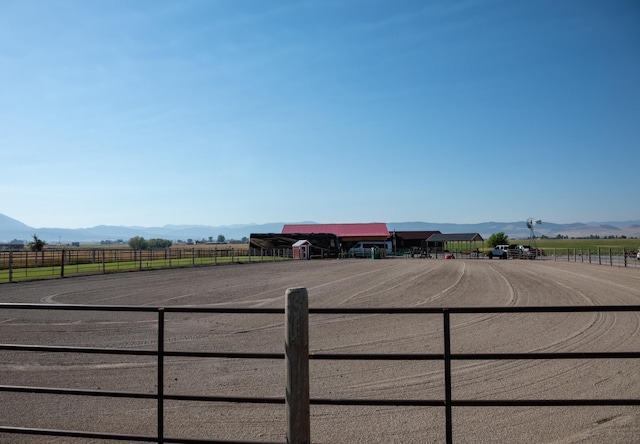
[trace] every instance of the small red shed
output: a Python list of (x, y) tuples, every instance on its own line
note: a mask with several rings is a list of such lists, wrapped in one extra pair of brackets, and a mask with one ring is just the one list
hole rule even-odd
[(307, 240), (299, 240), (293, 244), (293, 258), (296, 259), (305, 260), (310, 259), (310, 253), (311, 243)]

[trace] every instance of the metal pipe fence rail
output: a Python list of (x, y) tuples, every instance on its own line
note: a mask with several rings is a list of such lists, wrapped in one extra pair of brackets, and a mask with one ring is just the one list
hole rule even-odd
[(593, 264), (627, 268), (640, 268), (640, 262), (635, 251), (631, 251), (625, 248), (610, 248), (598, 247), (593, 249), (589, 248), (550, 248), (544, 249), (544, 255), (542, 258), (558, 261)]
[(118, 272), (220, 265), (234, 263), (250, 263), (276, 261), (291, 259), (293, 255), (291, 249), (273, 249), (231, 248), (214, 248), (192, 249), (176, 248), (140, 250), (126, 249), (49, 249), (37, 252), (23, 250), (0, 251), (0, 283), (4, 283), (28, 280), (58, 278), (72, 275), (101, 274)]
[[(439, 407), (445, 409), (446, 443), (453, 443), (453, 407), (479, 408), (483, 407), (596, 406), (640, 406), (640, 399), (632, 398), (608, 399), (532, 399), (502, 400), (453, 399), (452, 361), (472, 360), (640, 359), (640, 351), (626, 352), (487, 353), (456, 353), (451, 350), (450, 316), (458, 314), (611, 312), (640, 312), (640, 305), (492, 307), (410, 308), (309, 308), (306, 288), (287, 289), (285, 308), (251, 308), (167, 307), (0, 303), (0, 310), (43, 310), (134, 312), (156, 312), (158, 317), (158, 347), (154, 350), (143, 350), (14, 344), (0, 344), (0, 350), (29, 352), (109, 354), (157, 357), (157, 393), (146, 393), (0, 385), (0, 392), (36, 393), (41, 394), (141, 399), (151, 399), (157, 401), (157, 436), (132, 435), (21, 427), (0, 426), (0, 433), (67, 437), (127, 441), (167, 443), (256, 443), (252, 441), (232, 441), (167, 437), (164, 433), (164, 404), (166, 400), (283, 405), (287, 410), (286, 443), (310, 443), (310, 426), (309, 405), (374, 406), (410, 406)], [(377, 314), (395, 315), (399, 314), (442, 315), (444, 339), (442, 353), (423, 354), (415, 353), (358, 353), (345, 354), (308, 352), (308, 315), (338, 315), (342, 314), (364, 315)], [(369, 360), (442, 361), (444, 376), (444, 399), (373, 399), (309, 398), (309, 359), (320, 360)], [(164, 349), (164, 321), (166, 313), (285, 314), (285, 351), (280, 353), (194, 352), (168, 351)], [(284, 360), (288, 374), (284, 397), (199, 396), (164, 393), (164, 357), (183, 357)]]
[[(640, 268), (640, 261), (637, 257), (636, 251), (623, 248), (612, 248), (598, 247), (596, 248), (538, 248), (535, 254), (528, 255), (520, 254), (515, 256), (510, 255), (509, 260), (517, 259), (522, 260), (536, 260), (581, 263), (626, 268)], [(449, 253), (456, 258), (471, 259), (488, 259), (487, 255), (483, 252), (465, 251), (453, 251)], [(447, 253), (434, 251), (429, 253), (428, 257), (439, 259), (444, 258)], [(412, 255), (406, 254), (405, 257), (415, 257)]]

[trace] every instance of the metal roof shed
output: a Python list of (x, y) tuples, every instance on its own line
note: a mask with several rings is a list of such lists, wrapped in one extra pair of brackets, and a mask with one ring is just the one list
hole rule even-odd
[(436, 234), (441, 234), (440, 231), (397, 231), (393, 230), (392, 235), (395, 245), (398, 249), (405, 249), (414, 247), (419, 248), (424, 248), (426, 241), (431, 235)]
[(334, 234), (342, 241), (360, 241), (362, 240), (383, 241), (391, 237), (385, 223), (352, 223), (350, 224), (285, 224), (282, 230), (282, 234), (299, 233), (330, 233)]
[[(465, 233), (447, 234), (435, 233), (429, 237), (426, 241), (428, 251), (432, 248), (436, 249), (438, 245), (444, 245), (444, 249), (452, 250), (458, 252), (469, 252), (473, 250), (477, 250), (476, 242), (480, 242), (484, 245), (484, 240), (479, 233)], [(452, 244), (456, 247), (449, 247), (449, 244)]]

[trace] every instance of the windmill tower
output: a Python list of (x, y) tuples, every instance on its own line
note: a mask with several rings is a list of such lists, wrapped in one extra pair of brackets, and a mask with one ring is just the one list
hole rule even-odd
[(531, 217), (527, 219), (526, 224), (530, 231), (529, 240), (530, 246), (535, 249), (535, 254), (537, 257), (538, 253), (536, 238), (534, 231), (534, 230), (535, 225), (539, 225), (542, 224), (542, 220), (535, 220)]

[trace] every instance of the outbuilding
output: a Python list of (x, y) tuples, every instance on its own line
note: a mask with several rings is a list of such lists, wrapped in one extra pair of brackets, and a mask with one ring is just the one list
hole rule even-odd
[(477, 253), (479, 251), (478, 246), (484, 246), (484, 240), (479, 233), (467, 233), (445, 234), (437, 233), (430, 236), (426, 241), (427, 248), (430, 253), (438, 253), (444, 250), (464, 254)]
[(285, 224), (282, 230), (282, 234), (297, 233), (331, 233), (337, 236), (341, 245), (341, 249), (346, 251), (352, 246), (359, 242), (366, 241), (385, 241), (390, 238), (390, 234), (385, 223), (348, 223), (346, 224)]
[(432, 234), (441, 234), (441, 231), (397, 231), (393, 230), (391, 234), (394, 245), (394, 250), (399, 251), (417, 249), (426, 249), (426, 241)]
[(310, 259), (310, 255), (311, 243), (307, 240), (299, 240), (292, 245), (293, 251), (293, 259), (306, 260)]

